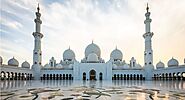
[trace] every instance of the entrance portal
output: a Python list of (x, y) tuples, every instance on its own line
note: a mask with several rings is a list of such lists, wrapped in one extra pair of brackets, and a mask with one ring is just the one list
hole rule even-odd
[(89, 73), (90, 78), (88, 79), (92, 80), (96, 80), (96, 71), (95, 70), (91, 70)]

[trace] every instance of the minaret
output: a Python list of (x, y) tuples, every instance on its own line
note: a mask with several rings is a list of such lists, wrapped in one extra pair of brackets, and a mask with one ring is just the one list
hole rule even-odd
[[(150, 24), (152, 20), (150, 18), (150, 14), (148, 4), (147, 2), (147, 9), (146, 7), (147, 12), (145, 13), (146, 19), (144, 22), (145, 26), (145, 34), (143, 36), (145, 40), (145, 44), (144, 59), (144, 65), (146, 73), (146, 78), (147, 80), (151, 80), (152, 78), (153, 63), (153, 54), (152, 45), (152, 41), (151, 39), (154, 34), (152, 33), (154, 32), (150, 32)], [(152, 75), (149, 75), (150, 74)]]
[(35, 13), (36, 15), (36, 19), (34, 21), (36, 25), (35, 30), (32, 35), (34, 36), (34, 43), (33, 58), (33, 64), (32, 68), (34, 72), (34, 79), (40, 79), (40, 71), (42, 62), (42, 58), (41, 43), (41, 38), (44, 36), (42, 35), (44, 34), (40, 33), (41, 27), (42, 22), (40, 18), (41, 17), (41, 13), (39, 12), (40, 8), (39, 9), (39, 5), (38, 3), (37, 12)]

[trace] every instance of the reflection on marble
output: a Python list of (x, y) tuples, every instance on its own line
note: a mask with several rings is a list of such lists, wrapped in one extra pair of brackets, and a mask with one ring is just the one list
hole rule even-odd
[(4, 98), (18, 99), (22, 97), (23, 98), (35, 98), (39, 99), (43, 98), (47, 99), (51, 97), (55, 100), (61, 100), (67, 98), (72, 98), (76, 100), (75, 98), (97, 99), (100, 100), (104, 99), (109, 100), (116, 99), (114, 100), (127, 99), (134, 99), (138, 100), (149, 99), (157, 99), (170, 100), (181, 99), (185, 99), (185, 81), (152, 81), (130, 80), (124, 80), (102, 81), (85, 81), (63, 80), (37, 80), (39, 81), (34, 80), (24, 81), (16, 80), (13, 80), (9, 81), (2, 81), (0, 82), (1, 88), (1, 97)]
[(24, 88), (37, 87), (63, 87), (80, 86), (86, 86), (94, 88), (97, 87), (115, 86), (138, 86), (150, 88), (166, 89), (185, 90), (185, 81), (151, 81), (133, 80), (122, 80), (104, 81), (83, 81), (65, 80), (37, 80), (39, 81), (31, 80), (24, 80), (26, 81), (20, 80), (7, 80), (5, 81), (0, 81), (1, 90), (14, 89)]

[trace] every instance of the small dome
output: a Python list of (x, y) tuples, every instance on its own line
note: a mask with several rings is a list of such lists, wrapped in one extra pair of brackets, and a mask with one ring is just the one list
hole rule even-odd
[(0, 65), (2, 65), (3, 61), (2, 57), (0, 55)]
[(137, 69), (138, 68), (142, 68), (143, 67), (139, 64), (136, 64)]
[(100, 57), (101, 53), (101, 51), (98, 45), (97, 45), (92, 42), (92, 43), (87, 46), (85, 50), (85, 57), (88, 57), (89, 54), (94, 53), (99, 57)]
[(61, 64), (57, 64), (56, 67), (62, 67), (62, 65)]
[(127, 69), (131, 67), (127, 64), (123, 64), (125, 65), (123, 66), (126, 70)]
[(165, 66), (163, 62), (159, 61), (156, 65), (157, 70), (158, 69), (166, 67)]
[(49, 68), (51, 66), (49, 64), (45, 64), (44, 66), (45, 68)]
[(69, 47), (69, 49), (65, 50), (63, 54), (63, 60), (71, 60), (75, 59), (75, 53), (73, 51), (73, 49), (72, 51)]
[(26, 61), (22, 63), (22, 68), (30, 68), (30, 64)]
[(121, 51), (120, 50), (116, 48), (116, 49), (111, 52), (110, 58), (113, 58), (115, 60), (122, 60), (123, 55)]
[(19, 63), (14, 57), (8, 61), (8, 65), (13, 66), (18, 66), (19, 64)]
[(98, 56), (94, 53), (92, 53), (88, 55), (87, 60), (89, 62), (98, 62), (99, 60), (98, 61)]
[(178, 66), (179, 62), (175, 59), (173, 58), (169, 60), (168, 63), (168, 67)]

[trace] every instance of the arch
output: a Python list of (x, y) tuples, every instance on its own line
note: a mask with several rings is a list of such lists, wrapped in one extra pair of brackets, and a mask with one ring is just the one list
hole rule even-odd
[(52, 74), (50, 74), (50, 80), (52, 80)]
[(164, 73), (162, 73), (162, 79), (166, 78), (165, 77)]
[(5, 77), (5, 72), (3, 71), (1, 71), (1, 80), (5, 80), (6, 76)]
[(83, 72), (83, 80), (86, 80), (86, 74), (87, 73)]
[(124, 74), (124, 80), (126, 80), (126, 74)]
[(183, 80), (185, 80), (185, 72), (183, 72), (181, 73), (182, 79)]
[(17, 74), (15, 71), (15, 77), (14, 75), (15, 79), (16, 81), (18, 79)]
[(30, 80), (34, 79), (33, 78), (32, 74), (30, 74)]
[(68, 74), (66, 74), (66, 80), (68, 80)]
[(99, 74), (99, 80), (103, 80), (103, 75), (101, 71)]
[(136, 80), (136, 75), (134, 73), (134, 77), (133, 75), (134, 80)]
[(159, 77), (160, 81), (162, 77), (161, 73), (160, 72)]
[(57, 73), (56, 75), (56, 80), (58, 80), (59, 79), (59, 75)]
[(30, 80), (30, 77), (28, 76), (30, 76), (28, 72), (27, 76), (27, 80)]
[(140, 80), (143, 80), (143, 76), (144, 75), (140, 74)]
[(44, 73), (43, 75), (43, 80), (45, 80), (45, 76), (46, 77)]
[(60, 80), (62, 80), (62, 74), (60, 74)]
[(117, 74), (117, 80), (119, 80), (119, 74)]
[(63, 80), (65, 80), (65, 74), (63, 74)]
[(123, 74), (121, 74), (121, 80), (123, 80)]
[(72, 76), (73, 75), (69, 74), (69, 80), (72, 80)]
[(127, 74), (127, 80), (129, 80), (129, 74)]
[(55, 80), (55, 74), (53, 74), (53, 80)]
[(24, 80), (28, 79), (27, 78), (27, 73), (24, 73)]
[(166, 72), (165, 77), (167, 81), (169, 77), (168, 78), (168, 73), (167, 74)]
[(9, 80), (10, 78), (10, 73), (8, 72), (6, 72), (6, 79)]
[(14, 73), (12, 72), (10, 72), (10, 80), (13, 80), (14, 78)]
[(22, 79), (21, 78), (21, 73), (18, 73), (18, 80)]
[(47, 74), (46, 78), (47, 76), (47, 80), (49, 80), (49, 74)]
[(175, 73), (173, 73), (173, 80), (176, 80), (177, 74)]
[(22, 73), (21, 76), (21, 80), (24, 80), (24, 73)]
[(131, 73), (130, 78), (131, 81), (133, 79), (133, 75)]
[(139, 74), (137, 74), (137, 80), (139, 80)]
[(169, 80), (173, 79), (172, 78), (172, 74), (170, 72), (169, 74)]
[(114, 80), (116, 80), (116, 74), (114, 74)]
[(156, 74), (153, 75), (154, 79), (155, 81), (156, 79)]
[(92, 69), (89, 73), (89, 79), (92, 80), (96, 80), (96, 71)]
[(177, 79), (180, 80), (181, 80), (181, 73), (179, 71), (177, 74)]

